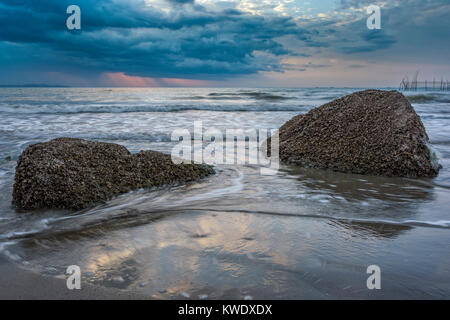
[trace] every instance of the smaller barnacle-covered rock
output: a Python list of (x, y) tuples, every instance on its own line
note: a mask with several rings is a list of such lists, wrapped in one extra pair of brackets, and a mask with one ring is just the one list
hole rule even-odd
[(192, 181), (215, 173), (211, 166), (192, 164), (174, 164), (169, 155), (154, 151), (142, 151), (136, 154), (132, 154), (124, 147), (120, 145), (69, 138), (59, 138), (47, 142), (34, 144), (25, 149), (19, 159), (16, 169), (13, 193), (13, 203), (17, 206), (24, 209), (55, 208), (80, 209), (105, 200), (125, 192), (135, 189)]
[(433, 177), (437, 175), (440, 167), (433, 152), (429, 148), (429, 139), (421, 120), (406, 98), (399, 91), (365, 90), (348, 95), (311, 110), (305, 114), (296, 116), (283, 125), (279, 130), (280, 147), (279, 145), (280, 158), (282, 162), (304, 166), (330, 169), (337, 171), (362, 174), (409, 177)]

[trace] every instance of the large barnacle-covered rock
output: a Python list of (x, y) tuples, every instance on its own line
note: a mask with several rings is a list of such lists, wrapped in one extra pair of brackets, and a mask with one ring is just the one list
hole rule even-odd
[(58, 138), (48, 142), (33, 144), (26, 148), (19, 158), (16, 169), (13, 193), (13, 203), (17, 206), (24, 209), (55, 208), (80, 209), (105, 200), (125, 192), (135, 189), (191, 181), (208, 176), (215, 172), (210, 166), (194, 164), (174, 164), (169, 155), (154, 151), (142, 151), (136, 154), (132, 154), (124, 147), (120, 145), (69, 138)]
[(430, 149), (429, 139), (421, 120), (406, 98), (399, 91), (365, 90), (348, 95), (311, 110), (308, 113), (296, 116), (282, 126), (279, 130), (280, 145), (279, 149), (281, 162), (305, 166), (329, 169), (337, 171), (362, 174), (410, 177), (433, 177), (437, 175), (440, 167), (434, 154)]

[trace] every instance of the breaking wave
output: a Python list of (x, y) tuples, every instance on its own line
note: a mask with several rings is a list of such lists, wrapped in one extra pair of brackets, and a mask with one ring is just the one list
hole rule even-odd
[(412, 103), (431, 103), (435, 102), (446, 103), (450, 103), (450, 99), (446, 96), (435, 94), (418, 94), (414, 95), (410, 95), (405, 97)]
[(293, 99), (293, 97), (288, 97), (264, 92), (242, 91), (244, 92), (234, 93), (229, 92), (227, 93), (215, 93), (215, 92), (208, 94), (208, 98), (214, 97), (217, 99), (239, 99), (246, 98), (244, 99), (252, 98), (258, 100), (286, 100)]
[(16, 105), (0, 104), (0, 113), (18, 114), (68, 114), (91, 113), (128, 113), (151, 112), (169, 112), (194, 111), (211, 111), (234, 112), (257, 111), (304, 111), (311, 106), (299, 105), (262, 104), (236, 105), (197, 105), (193, 104), (177, 105), (166, 104), (158, 105), (97, 105), (93, 104), (89, 105), (66, 105), (62, 104), (52, 105), (42, 105), (24, 104)]

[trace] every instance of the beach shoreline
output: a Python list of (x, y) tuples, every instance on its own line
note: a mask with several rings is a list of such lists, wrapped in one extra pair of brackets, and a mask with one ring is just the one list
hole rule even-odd
[[(448, 95), (419, 91), (407, 96), (425, 128), (431, 144), (438, 154), (443, 167), (437, 177), (416, 179), (344, 173), (281, 163), (277, 175), (261, 175), (261, 167), (256, 165), (217, 166), (216, 174), (192, 183), (158, 188), (146, 188), (124, 193), (91, 207), (75, 211), (59, 210), (21, 210), (12, 204), (17, 160), (29, 145), (63, 136), (121, 145), (134, 155), (146, 149), (168, 154), (180, 143), (171, 139), (172, 133), (181, 127), (192, 133), (195, 121), (201, 121), (204, 128), (214, 128), (223, 133), (232, 128), (273, 130), (300, 114), (307, 114), (314, 107), (353, 93), (354, 89), (213, 89), (169, 90), (69, 89), (60, 93), (42, 88), (38, 90), (1, 89), (7, 105), (1, 111), (0, 124), (4, 137), (0, 150), (0, 226), (0, 253), (8, 260), (0, 259), (0, 299), (147, 299), (170, 300), (187, 299), (230, 300), (315, 299), (447, 299), (450, 295), (449, 249), (443, 244), (450, 242), (450, 221), (445, 209), (449, 207), (450, 165)], [(81, 290), (67, 290), (65, 270), (75, 264), (82, 270)], [(381, 274), (381, 290), (367, 288), (369, 266), (379, 266)], [(111, 105), (98, 105), (98, 100), (115, 102)], [(16, 109), (17, 99), (28, 101)], [(52, 97), (52, 105), (47, 104), (48, 96)], [(180, 109), (179, 101), (187, 101)]]

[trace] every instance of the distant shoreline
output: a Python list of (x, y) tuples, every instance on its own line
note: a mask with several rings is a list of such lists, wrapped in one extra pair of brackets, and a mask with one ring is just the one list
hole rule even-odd
[(20, 85), (18, 84), (16, 85), (0, 85), (0, 88), (70, 88), (70, 86), (60, 85), (39, 84), (24, 84)]

